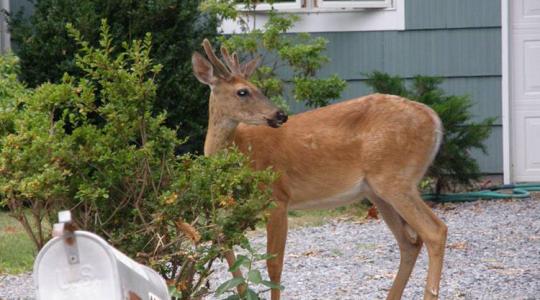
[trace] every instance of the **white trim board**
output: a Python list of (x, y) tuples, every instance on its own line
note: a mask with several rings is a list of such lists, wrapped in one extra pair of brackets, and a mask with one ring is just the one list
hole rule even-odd
[(510, 124), (510, 93), (509, 58), (509, 6), (510, 0), (501, 0), (501, 33), (502, 35), (501, 39), (502, 43), (501, 47), (502, 51), (502, 115), (503, 145), (503, 179), (505, 184), (511, 183), (512, 177), (511, 159), (512, 157), (511, 149)]
[[(405, 30), (405, 0), (394, 0), (393, 7), (385, 9), (364, 9), (360, 10), (348, 9), (339, 10), (311, 9), (297, 9), (289, 11), (285, 10), (282, 13), (293, 13), (301, 18), (289, 32), (338, 32), (361, 31)], [(268, 19), (268, 14), (262, 11), (255, 13), (255, 18), (249, 15), (249, 25), (254, 24), (254, 28), (262, 28)], [(240, 27), (235, 20), (226, 20), (222, 24), (220, 29), (226, 34), (241, 33)]]

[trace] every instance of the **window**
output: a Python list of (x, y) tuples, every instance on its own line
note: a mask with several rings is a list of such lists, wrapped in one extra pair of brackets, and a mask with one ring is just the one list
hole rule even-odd
[[(405, 0), (275, 0), (273, 6), (278, 13), (292, 13), (299, 16), (299, 20), (289, 32), (332, 32), (365, 31), (405, 30)], [(268, 18), (267, 12), (273, 7), (267, 3), (262, 3), (257, 5), (256, 9), (253, 11), (246, 10), (246, 16), (255, 16), (250, 21), (250, 25), (257, 28), (263, 28)], [(221, 29), (224, 33), (228, 34), (241, 32), (241, 26), (235, 20), (226, 20), (221, 25)]]

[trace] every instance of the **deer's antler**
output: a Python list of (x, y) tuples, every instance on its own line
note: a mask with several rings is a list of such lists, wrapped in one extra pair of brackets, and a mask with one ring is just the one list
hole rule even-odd
[(226, 78), (228, 78), (232, 75), (231, 72), (216, 55), (208, 39), (204, 39), (202, 45), (208, 58), (217, 71)]
[(248, 78), (258, 63), (259, 61), (259, 57), (242, 65), (239, 61), (238, 55), (235, 51), (230, 56), (228, 49), (222, 45), (221, 49), (221, 53), (224, 60), (219, 59), (216, 55), (208, 39), (204, 39), (203, 44), (202, 44), (206, 54), (211, 63), (215, 68), (217, 72), (225, 78), (229, 78), (234, 75), (239, 75)]
[(222, 46), (221, 48), (221, 52), (225, 62), (228, 67), (234, 75), (244, 75), (241, 70), (240, 64), (236, 52), (233, 53), (231, 57), (226, 47)]

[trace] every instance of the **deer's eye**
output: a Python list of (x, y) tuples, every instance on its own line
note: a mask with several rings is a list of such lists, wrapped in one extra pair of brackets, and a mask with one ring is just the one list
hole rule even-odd
[(244, 97), (249, 95), (249, 91), (246, 89), (241, 89), (237, 91), (237, 95), (241, 97)]

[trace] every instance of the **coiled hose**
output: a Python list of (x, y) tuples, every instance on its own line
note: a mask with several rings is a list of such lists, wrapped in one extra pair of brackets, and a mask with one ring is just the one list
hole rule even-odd
[[(454, 202), (468, 202), (483, 199), (487, 200), (492, 199), (529, 198), (531, 191), (540, 191), (540, 184), (536, 183), (526, 183), (522, 184), (499, 185), (491, 187), (485, 190), (470, 192), (447, 194), (422, 194), (422, 199), (441, 203)], [(510, 193), (499, 192), (504, 190), (512, 192)]]

